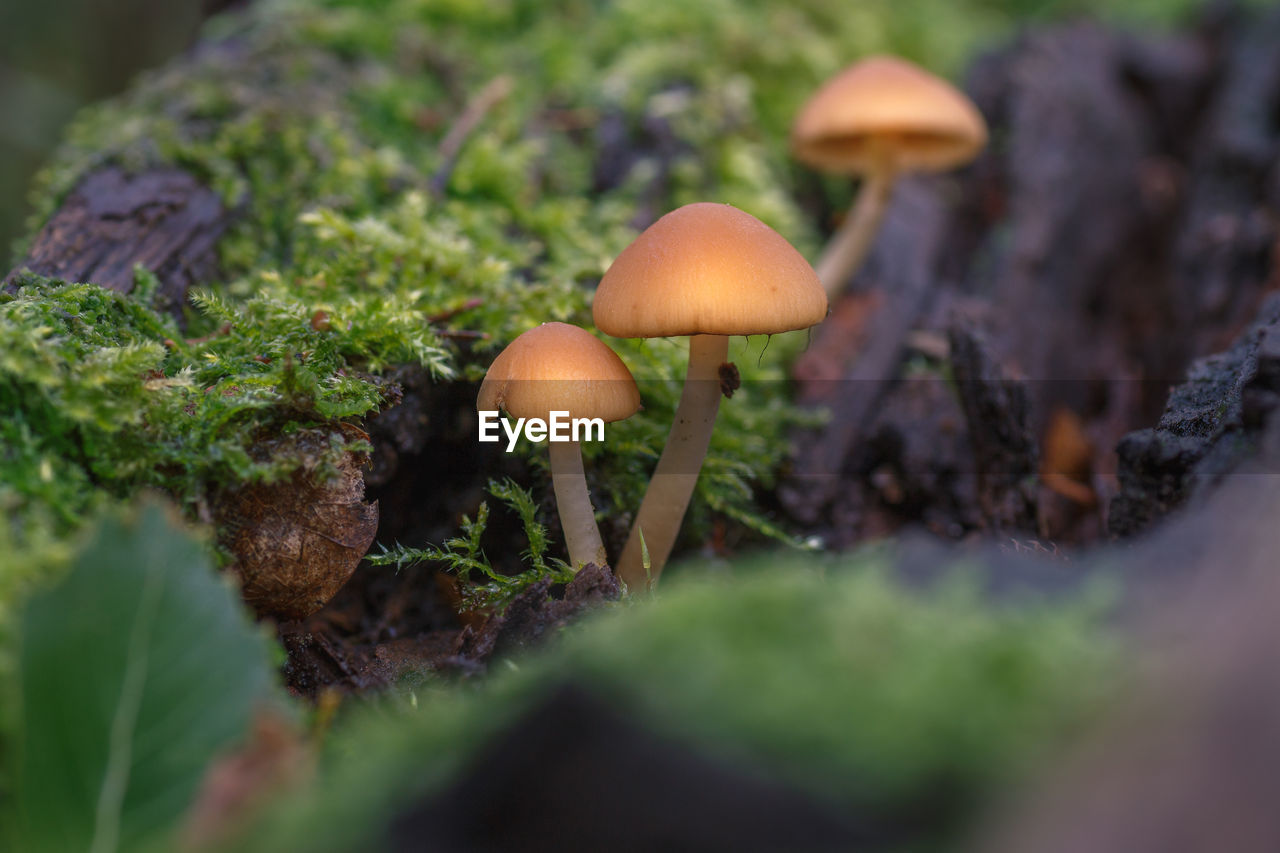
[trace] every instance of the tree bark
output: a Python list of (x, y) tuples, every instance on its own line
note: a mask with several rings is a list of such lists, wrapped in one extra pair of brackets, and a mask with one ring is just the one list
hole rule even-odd
[[(1117, 473), (1129, 482), (1116, 533), (1136, 529), (1121, 517), (1135, 513), (1132, 469), (1138, 438), (1115, 450), (1125, 434), (1158, 421), (1168, 393), (1192, 361), (1227, 346), (1257, 315), (1264, 295), (1277, 286), (1275, 254), (1280, 235), (1280, 128), (1272, 119), (1280, 109), (1280, 55), (1271, 48), (1280, 37), (1280, 9), (1260, 18), (1241, 12), (1212, 12), (1186, 34), (1138, 37), (1087, 24), (1035, 30), (974, 63), (966, 86), (990, 124), (993, 144), (970, 168), (897, 193), (855, 294), (833, 307), (833, 320), (815, 330), (813, 347), (796, 368), (801, 398), (832, 413), (827, 427), (797, 435), (797, 459), (778, 490), (783, 508), (807, 529), (843, 545), (914, 522), (959, 538), (976, 529), (1085, 542), (1104, 534), (1110, 499), (1118, 493)], [(1001, 470), (1036, 472), (1055, 416), (1063, 412), (1083, 430), (1072, 439), (1095, 450), (1082, 479), (1066, 490), (1076, 501), (1044, 491), (1015, 513), (1003, 501), (972, 501), (992, 484), (982, 457), (992, 425), (1023, 420), (1031, 438), (1017, 461), (1002, 457)], [(983, 393), (971, 383), (949, 384), (958, 365), (947, 345), (982, 330), (984, 358), (1001, 385), (1012, 379), (1023, 386), (1017, 394)], [(1025, 401), (1025, 412), (987, 410), (985, 423), (974, 422), (974, 401)], [(925, 364), (931, 382), (902, 381), (906, 358)], [(951, 433), (958, 426), (969, 435), (961, 456)]]
[(5, 280), (4, 288), (11, 291), (16, 272), (26, 269), (41, 275), (77, 282), (92, 282), (126, 295), (133, 290), (135, 267), (141, 265), (156, 275), (160, 282), (159, 299), (163, 310), (180, 317), (189, 288), (199, 283), (216, 280), (218, 268), (217, 244), (230, 223), (234, 212), (226, 209), (218, 195), (187, 172), (173, 168), (153, 170), (131, 175), (112, 165), (87, 174), (37, 235), (29, 251)]

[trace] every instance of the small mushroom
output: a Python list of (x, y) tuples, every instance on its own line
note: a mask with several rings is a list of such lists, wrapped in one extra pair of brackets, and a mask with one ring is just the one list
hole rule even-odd
[(823, 252), (815, 268), (829, 296), (837, 294), (861, 264), (878, 229), (897, 176), (902, 173), (944, 171), (971, 161), (987, 142), (986, 122), (971, 101), (951, 84), (903, 59), (878, 55), (853, 64), (825, 83), (806, 103), (793, 125), (790, 145), (797, 159), (820, 170), (864, 177), (856, 204)]
[[(597, 418), (607, 422), (623, 420), (640, 409), (640, 394), (628, 368), (608, 346), (580, 327), (550, 321), (520, 335), (501, 352), (488, 369), (477, 398), (478, 411), (504, 410), (518, 418), (538, 418), (550, 423), (552, 412), (565, 412), (568, 419)], [(571, 564), (575, 570), (590, 562), (602, 567), (609, 563), (596, 522), (586, 482), (579, 440), (548, 440), (553, 487)]]
[[(729, 205), (696, 202), (673, 211), (660, 218), (619, 255), (601, 280), (592, 307), (597, 328), (616, 337), (690, 336), (690, 355), (686, 380), (668, 439), (616, 568), (619, 577), (633, 590), (645, 589), (655, 583), (672, 550), (705, 457), (721, 396), (721, 370), (728, 358), (728, 336), (775, 333), (806, 328), (820, 322), (827, 314), (827, 298), (813, 269), (790, 243), (758, 219)], [(641, 536), (652, 560), (648, 574), (643, 566)]]

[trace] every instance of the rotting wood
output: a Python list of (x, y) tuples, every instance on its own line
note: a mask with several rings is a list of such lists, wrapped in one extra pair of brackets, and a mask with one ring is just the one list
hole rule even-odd
[(950, 363), (973, 451), (978, 500), (985, 520), (994, 532), (1035, 530), (1036, 500), (1029, 483), (1036, 470), (1037, 448), (1028, 421), (1029, 400), (1026, 383), (1007, 379), (990, 357), (977, 335), (957, 325), (951, 331), (949, 338)]
[[(1168, 392), (1192, 360), (1220, 348), (1257, 314), (1261, 298), (1280, 283), (1274, 258), (1280, 238), (1280, 197), (1270, 165), (1280, 161), (1280, 127), (1266, 118), (1280, 112), (1280, 54), (1263, 49), (1280, 35), (1280, 9), (1258, 24), (1251, 15), (1214, 11), (1187, 33), (1137, 37), (1086, 24), (1035, 30), (976, 61), (965, 85), (991, 124), (994, 144), (970, 169), (920, 187), (912, 204), (931, 215), (908, 214), (902, 193), (893, 202), (905, 230), (893, 231), (893, 209), (861, 286), (883, 287), (883, 308), (861, 322), (863, 345), (840, 324), (815, 330), (813, 354), (796, 366), (802, 398), (817, 398), (832, 414), (828, 428), (801, 436), (796, 464), (779, 485), (780, 506), (807, 529), (845, 544), (894, 529), (881, 486), (866, 475), (867, 444), (919, 448), (946, 418), (913, 419), (921, 390), (901, 381), (904, 336), (938, 338), (957, 323), (961, 332), (985, 328), (990, 360), (1002, 375), (1025, 382), (1027, 428), (1038, 445), (1054, 411), (1075, 416), (1096, 456), (1088, 467), (1096, 506), (1044, 515), (1018, 535), (1049, 535), (1080, 543), (1097, 540), (1116, 488), (1117, 446), (1126, 433), (1157, 420)], [(1009, 520), (988, 503), (977, 517), (956, 507), (964, 488), (940, 475), (915, 479), (939, 483), (939, 491), (899, 503), (898, 524), (935, 519), (926, 526), (963, 536), (975, 529), (1005, 529)], [(935, 435), (933, 460), (912, 457), (910, 464), (940, 472), (955, 470), (950, 436)], [(843, 334), (851, 342), (827, 347), (830, 337)], [(873, 268), (885, 256), (894, 267)]]
[(159, 298), (163, 309), (180, 317), (190, 287), (216, 279), (218, 267), (217, 244), (234, 217), (216, 193), (187, 172), (175, 168), (156, 169), (132, 175), (113, 165), (87, 174), (37, 235), (29, 251), (5, 280), (5, 289), (11, 289), (15, 274), (25, 268), (37, 274), (78, 282), (91, 282), (126, 295), (133, 290), (136, 265), (154, 272), (160, 282)]
[[(805, 388), (800, 394), (811, 402), (831, 409), (831, 420), (816, 436), (799, 435), (795, 443), (798, 451), (790, 481), (780, 489), (780, 497), (790, 513), (803, 522), (813, 523), (841, 486), (838, 472), (851, 449), (864, 434), (874, 410), (895, 376), (905, 338), (916, 323), (930, 295), (934, 262), (943, 224), (941, 200), (928, 179), (905, 179), (898, 185), (877, 244), (864, 273), (859, 276), (860, 290), (873, 280), (886, 295), (885, 303), (862, 351), (846, 365), (799, 362), (795, 371)], [(816, 332), (819, 352), (823, 351), (828, 330), (820, 326)]]
[(1132, 432), (1119, 443), (1119, 476), (1121, 491), (1110, 507), (1109, 528), (1114, 535), (1131, 535), (1145, 530), (1155, 521), (1217, 484), (1222, 478), (1236, 470), (1253, 452), (1262, 430), (1280, 407), (1280, 295), (1274, 296), (1264, 305), (1260, 320), (1227, 351), (1201, 359), (1192, 366), (1187, 380), (1174, 388), (1158, 427)]

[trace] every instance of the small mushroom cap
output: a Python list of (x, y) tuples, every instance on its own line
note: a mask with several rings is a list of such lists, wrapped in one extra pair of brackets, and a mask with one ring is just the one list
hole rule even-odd
[(867, 173), (886, 160), (896, 169), (906, 171), (942, 171), (971, 161), (987, 142), (987, 124), (971, 101), (950, 83), (902, 59), (878, 55), (853, 64), (825, 83), (802, 109), (792, 128), (791, 145), (796, 158), (816, 168), (843, 173)]
[(768, 334), (806, 328), (823, 320), (827, 312), (827, 297), (813, 268), (788, 241), (755, 217), (726, 204), (694, 203), (665, 214), (622, 251), (600, 281), (593, 303), (594, 322), (601, 331), (617, 337), (660, 337), (705, 334), (728, 335)]
[(625, 419), (638, 411), (641, 403), (638, 388), (629, 370), (613, 350), (586, 330), (561, 322), (548, 322), (525, 332), (512, 341), (493, 361), (482, 383), (477, 400), (477, 410), (504, 409), (515, 417), (548, 419), (552, 411), (567, 411), (570, 418), (600, 418), (607, 422)]

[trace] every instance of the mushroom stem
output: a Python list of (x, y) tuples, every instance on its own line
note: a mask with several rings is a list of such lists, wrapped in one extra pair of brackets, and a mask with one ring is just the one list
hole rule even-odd
[(579, 441), (550, 441), (549, 449), (553, 487), (571, 565), (575, 571), (590, 562), (600, 566), (607, 565), (607, 555), (596, 523), (585, 476)]
[[(685, 383), (672, 427), (617, 566), (617, 575), (634, 591), (649, 590), (655, 585), (672, 550), (697, 481), (715, 423), (721, 397), (719, 367), (728, 359), (728, 335), (695, 335), (690, 338), (690, 355)], [(642, 558), (641, 533), (650, 558), (650, 568), (646, 571)]]
[(843, 223), (825, 247), (815, 269), (829, 298), (838, 295), (864, 260), (882, 221), (896, 178), (894, 169), (886, 163), (868, 173), (864, 179), (855, 204)]

